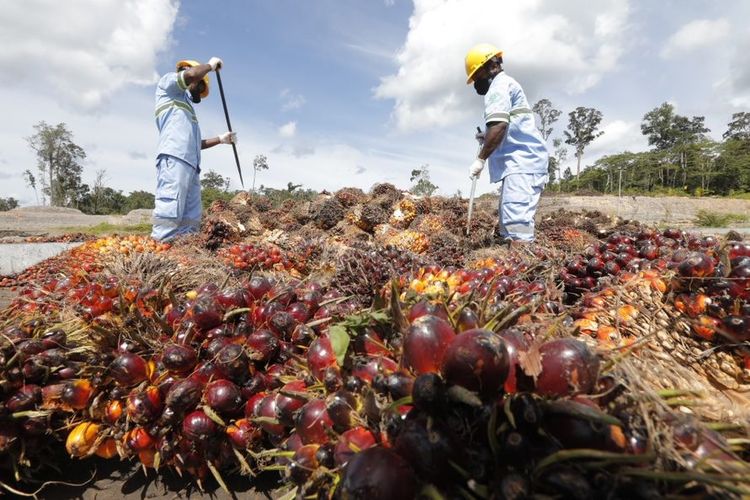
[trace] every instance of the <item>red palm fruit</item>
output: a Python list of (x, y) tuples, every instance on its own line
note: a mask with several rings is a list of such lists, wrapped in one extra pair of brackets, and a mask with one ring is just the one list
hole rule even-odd
[(355, 353), (362, 355), (389, 355), (391, 354), (385, 343), (375, 330), (371, 328), (366, 328), (362, 333), (356, 336), (353, 340), (353, 348)]
[(226, 310), (230, 310), (247, 307), (248, 303), (247, 299), (249, 295), (243, 288), (230, 288), (222, 291), (216, 295), (215, 300), (220, 306)]
[(750, 317), (746, 316), (730, 315), (723, 318), (719, 327), (719, 331), (732, 342), (743, 342), (750, 339)]
[[(621, 427), (593, 422), (587, 419), (573, 417), (566, 414), (546, 414), (542, 422), (544, 431), (549, 435), (553, 437), (566, 448), (578, 448), (593, 449), (614, 452), (621, 452), (625, 450), (628, 444)], [(569, 405), (580, 404), (570, 400)]]
[(488, 330), (480, 329), (473, 329), (460, 334), (448, 346), (443, 357), (441, 368), (441, 373), (447, 384), (461, 386), (469, 390), (478, 392), (482, 398), (496, 398), (500, 391), (507, 377), (510, 365), (508, 353), (505, 343), (500, 336)]
[(165, 399), (166, 406), (171, 409), (175, 414), (181, 415), (195, 408), (200, 401), (203, 393), (204, 384), (192, 378), (188, 378), (177, 382), (170, 387)]
[(284, 425), (290, 427), (294, 426), (294, 415), (310, 398), (307, 392), (307, 388), (305, 382), (301, 380), (295, 380), (285, 384), (280, 390), (276, 400), (278, 419)]
[(236, 421), (228, 426), (226, 430), (226, 433), (231, 443), (239, 449), (243, 450), (252, 448), (254, 444), (258, 443), (262, 437), (262, 433), (259, 427), (248, 419), (244, 418)]
[(132, 390), (128, 397), (126, 409), (127, 413), (131, 420), (138, 424), (146, 424), (156, 419), (161, 413), (164, 406), (162, 397), (158, 387), (154, 386), (149, 386), (142, 390)]
[(61, 401), (70, 407), (79, 410), (87, 408), (88, 404), (94, 393), (94, 389), (90, 381), (85, 379), (78, 379), (66, 382), (60, 396)]
[(243, 346), (238, 344), (230, 344), (223, 347), (218, 353), (216, 357), (216, 365), (219, 372), (232, 381), (239, 383), (243, 383), (250, 375), (250, 368), (248, 358)]
[(443, 304), (426, 300), (421, 300), (410, 308), (407, 314), (407, 319), (411, 324), (418, 318), (428, 315), (439, 317), (444, 320), (448, 321), (448, 313)]
[(275, 301), (273, 302), (268, 302), (254, 309), (251, 314), (252, 322), (257, 326), (265, 325), (276, 312), (282, 311), (285, 307), (280, 303)]
[(597, 277), (602, 275), (604, 271), (605, 263), (603, 259), (599, 257), (593, 257), (587, 261), (586, 266), (586, 272), (588, 276), (592, 276)]
[(247, 400), (248, 399), (259, 392), (263, 391), (266, 388), (264, 375), (260, 371), (256, 371), (241, 387), (242, 397)]
[(675, 240), (680, 240), (683, 236), (684, 235), (683, 231), (677, 228), (666, 228), (662, 233), (662, 234), (665, 238), (669, 238)]
[(356, 364), (352, 371), (352, 375), (356, 376), (365, 381), (371, 383), (376, 376), (381, 375), (385, 375), (386, 376), (398, 370), (398, 363), (389, 358), (382, 356), (372, 356), (367, 358), (362, 362)]
[(148, 363), (139, 355), (127, 352), (118, 355), (113, 361), (110, 366), (110, 373), (115, 381), (120, 385), (126, 387), (130, 387), (138, 384), (148, 379), (149, 373)]
[(529, 346), (522, 332), (511, 329), (500, 331), (499, 336), (504, 340), (506, 349), (508, 354), (509, 367), (507, 376), (503, 386), (505, 392), (511, 394), (525, 389), (532, 384), (529, 377), (525, 375), (520, 365), (519, 354), (527, 351)]
[(259, 392), (249, 397), (245, 405), (245, 417), (250, 418), (254, 417), (258, 415), (258, 408), (260, 403), (268, 394), (265, 392)]
[(392, 450), (381, 446), (374, 446), (354, 455), (349, 461), (344, 469), (337, 491), (344, 498), (376, 500), (404, 500), (416, 498), (417, 493), (417, 479), (411, 465)]
[(41, 338), (42, 345), (46, 349), (61, 348), (66, 346), (67, 339), (67, 335), (64, 330), (60, 329), (54, 329), (44, 333)]
[(298, 293), (298, 299), (307, 306), (308, 310), (313, 314), (319, 307), (322, 300), (322, 295), (320, 291), (309, 289), (301, 293)]
[(119, 400), (116, 399), (109, 401), (105, 407), (105, 419), (108, 423), (113, 424), (119, 420), (122, 415), (123, 411), (123, 403)]
[(156, 440), (144, 427), (135, 427), (124, 435), (124, 445), (132, 451), (137, 453), (143, 451), (154, 448), (156, 444)]
[(267, 367), (265, 371), (264, 384), (267, 389), (276, 389), (282, 387), (284, 383), (280, 378), (285, 375), (286, 370), (284, 365), (280, 364), (274, 364)]
[(279, 353), (279, 339), (269, 330), (264, 328), (256, 330), (247, 337), (246, 342), (246, 346), (250, 349), (249, 358), (254, 361), (258, 361), (262, 363), (266, 363), (272, 360)]
[(304, 444), (326, 444), (329, 440), (328, 432), (332, 429), (333, 424), (326, 410), (326, 402), (322, 399), (316, 399), (310, 401), (303, 406), (297, 415), (295, 428), (301, 439)]
[(402, 362), (417, 375), (429, 372), (438, 372), (445, 351), (456, 335), (450, 324), (442, 318), (430, 315), (420, 317), (413, 321), (403, 338), (403, 353)]
[(542, 370), (536, 381), (536, 392), (541, 395), (556, 396), (562, 396), (578, 394), (589, 394), (594, 388), (598, 378), (599, 366), (599, 359), (583, 342), (570, 338), (557, 339), (544, 343), (540, 348)]
[(658, 246), (654, 244), (647, 244), (640, 247), (639, 252), (639, 257), (649, 260), (654, 260), (660, 257), (660, 251)]
[(266, 278), (262, 276), (253, 276), (250, 280), (245, 287), (250, 294), (251, 297), (255, 300), (259, 300), (265, 295), (270, 292), (273, 287), (273, 283)]
[(387, 376), (386, 383), (389, 393), (394, 400), (396, 400), (411, 396), (413, 387), (415, 381), (415, 377), (409, 373), (404, 371), (397, 371)]
[(301, 323), (297, 325), (292, 333), (291, 338), (289, 343), (296, 348), (304, 346), (308, 346), (316, 336), (315, 330), (311, 327), (305, 324)]
[(719, 319), (705, 315), (700, 315), (692, 322), (691, 327), (692, 331), (698, 336), (706, 340), (710, 341), (715, 339), (717, 332), (721, 326), (721, 322)]
[(210, 380), (218, 378), (220, 375), (219, 371), (215, 363), (211, 361), (205, 361), (198, 364), (195, 370), (190, 374), (189, 378), (201, 383), (202, 384), (207, 384)]
[(284, 426), (278, 422), (277, 399), (277, 394), (273, 393), (263, 397), (255, 408), (255, 417), (259, 417), (262, 419), (259, 423), (262, 429), (271, 436), (279, 437), (283, 435), (285, 431)]
[(184, 345), (174, 344), (168, 344), (163, 350), (161, 359), (162, 363), (166, 369), (173, 373), (186, 373), (192, 370), (195, 366), (197, 362), (197, 353), (192, 347)]
[(218, 428), (216, 423), (201, 410), (196, 410), (187, 415), (183, 420), (182, 425), (182, 434), (188, 439), (196, 441), (205, 441), (216, 435)]
[(221, 414), (230, 415), (235, 413), (243, 406), (243, 400), (239, 387), (230, 381), (225, 379), (220, 379), (211, 382), (207, 385), (205, 393), (206, 403), (214, 410)]
[(286, 312), (292, 316), (296, 321), (300, 323), (304, 323), (310, 320), (312, 316), (312, 313), (309, 307), (303, 302), (293, 302), (286, 308)]
[(741, 242), (733, 242), (728, 246), (727, 250), (727, 254), (730, 260), (739, 257), (746, 256), (750, 256), (750, 244)]
[(296, 450), (290, 464), (288, 466), (288, 475), (292, 482), (300, 485), (305, 483), (311, 475), (320, 465), (316, 455), (320, 447), (318, 444), (308, 444), (302, 446)]
[(282, 310), (274, 313), (267, 322), (270, 329), (280, 338), (289, 341), (294, 330), (299, 323), (292, 314)]
[(367, 428), (359, 426), (345, 431), (339, 438), (334, 450), (334, 459), (337, 466), (343, 466), (356, 454), (364, 450), (376, 445), (376, 440), (374, 435)]
[(321, 336), (313, 341), (310, 345), (306, 355), (308, 366), (313, 376), (322, 381), (326, 368), (338, 365), (329, 337), (325, 336)]
[(330, 395), (326, 401), (326, 410), (331, 420), (333, 429), (339, 433), (343, 432), (351, 427), (353, 423), (352, 412), (357, 411), (361, 406), (356, 396), (351, 392), (344, 390), (340, 390), (335, 393)]
[(186, 316), (192, 320), (198, 330), (205, 332), (219, 326), (222, 322), (222, 313), (216, 301), (211, 297), (200, 297), (191, 305), (186, 314)]
[(695, 294), (681, 294), (675, 297), (674, 302), (675, 308), (692, 318), (694, 318), (706, 312), (707, 308), (712, 304), (712, 299), (706, 295), (701, 293)]
[(165, 319), (168, 324), (174, 328), (182, 319), (186, 313), (187, 307), (183, 304), (172, 305), (171, 303), (166, 313)]
[(621, 271), (621, 267), (618, 263), (613, 261), (610, 261), (605, 264), (604, 271), (604, 273), (611, 276), (615, 276), (619, 275)]
[(34, 408), (42, 402), (42, 390), (39, 386), (31, 384), (25, 384), (20, 388), (9, 398), (5, 402), (5, 407), (12, 413), (36, 409)]
[(692, 278), (705, 277), (713, 274), (715, 266), (712, 258), (705, 254), (701, 253), (693, 253), (687, 258), (681, 261), (677, 266), (677, 270), (682, 277)]
[(477, 328), (479, 327), (479, 318), (475, 311), (469, 307), (465, 307), (461, 309), (461, 310), (456, 321), (457, 331), (459, 333), (465, 332), (465, 331)]

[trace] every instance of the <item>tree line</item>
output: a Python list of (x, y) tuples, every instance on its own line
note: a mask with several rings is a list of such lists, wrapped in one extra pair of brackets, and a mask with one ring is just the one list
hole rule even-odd
[[(601, 193), (719, 195), (735, 195), (750, 192), (750, 112), (733, 113), (720, 142), (710, 139), (703, 115), (688, 117), (677, 114), (673, 105), (666, 102), (644, 114), (640, 127), (642, 134), (647, 138), (650, 150), (637, 152), (625, 151), (604, 156), (581, 171), (585, 149), (598, 137), (604, 133), (600, 128), (602, 113), (594, 108), (579, 107), (568, 114), (568, 125), (562, 136), (553, 139), (550, 150), (549, 175), (552, 188), (562, 192), (589, 191)], [(539, 129), (545, 141), (549, 141), (554, 125), (562, 114), (548, 99), (541, 99), (533, 107)], [(571, 146), (576, 160), (575, 176), (570, 168), (560, 171), (567, 158), (568, 151), (565, 145)]]

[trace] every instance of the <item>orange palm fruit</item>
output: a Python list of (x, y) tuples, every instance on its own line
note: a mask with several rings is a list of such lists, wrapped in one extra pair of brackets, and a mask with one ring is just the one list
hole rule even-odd
[(71, 456), (78, 457), (83, 457), (88, 455), (98, 436), (100, 427), (99, 425), (91, 422), (81, 422), (70, 433), (66, 441), (66, 449)]
[(111, 438), (106, 438), (97, 448), (95, 454), (100, 457), (107, 459), (112, 458), (117, 455), (117, 448), (115, 439)]

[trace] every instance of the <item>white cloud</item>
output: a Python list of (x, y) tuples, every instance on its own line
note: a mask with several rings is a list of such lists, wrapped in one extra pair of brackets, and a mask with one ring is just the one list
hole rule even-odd
[(575, 95), (595, 86), (605, 74), (616, 69), (624, 49), (630, 11), (628, 0), (603, 0), (594, 5), (583, 0), (573, 0), (566, 2), (545, 2), (534, 0), (513, 3), (494, 0), (414, 0), (414, 10), (409, 23), (409, 33), (396, 58), (398, 69), (396, 73), (383, 77), (375, 92), (375, 97), (395, 100), (392, 118), (398, 130), (407, 131), (454, 124), (473, 114), (477, 114), (481, 103), (466, 84), (463, 63), (466, 51), (481, 40), (492, 43), (505, 50), (505, 68), (522, 83), (529, 98), (546, 85), (564, 85), (567, 92)]
[(302, 107), (306, 102), (306, 100), (304, 96), (300, 94), (296, 94), (292, 93), (289, 89), (283, 89), (280, 93), (280, 97), (283, 101), (282, 106), (282, 111), (286, 111), (298, 109)]
[(678, 30), (670, 36), (660, 53), (661, 58), (669, 58), (690, 53), (697, 50), (703, 50), (713, 46), (729, 38), (731, 33), (731, 26), (728, 20), (723, 18), (713, 20), (707, 19), (701, 19), (692, 21), (684, 25)]
[(78, 0), (74, 2), (60, 2), (52, 0), (29, 0), (22, 2), (7, 1), (2, 3), (3, 14), (0, 18), (0, 65), (11, 69), (0, 73), (0, 84), (5, 86), (21, 84), (66, 102), (81, 111), (95, 111), (118, 91), (132, 85), (150, 85), (156, 81), (157, 75), (155, 69), (157, 56), (169, 43), (179, 4), (178, 0)]
[(291, 121), (279, 127), (279, 135), (284, 138), (290, 138), (295, 136), (296, 132), (297, 122), (295, 121)]

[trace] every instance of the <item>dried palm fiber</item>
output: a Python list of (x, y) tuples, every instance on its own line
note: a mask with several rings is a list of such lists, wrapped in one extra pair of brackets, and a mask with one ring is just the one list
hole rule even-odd
[(642, 272), (636, 277), (617, 286), (611, 286), (597, 296), (596, 305), (583, 311), (575, 325), (583, 332), (598, 337), (604, 347), (628, 355), (632, 363), (640, 366), (643, 382), (655, 391), (666, 390), (686, 391), (699, 400), (700, 404), (690, 409), (697, 415), (705, 419), (736, 423), (750, 423), (750, 374), (744, 365), (741, 354), (728, 345), (718, 345), (696, 337), (691, 332), (689, 319), (675, 309), (664, 292), (664, 280), (651, 272)]
[[(722, 452), (730, 456), (732, 460), (724, 460), (701, 457), (696, 454), (699, 450), (691, 451), (675, 439), (675, 426), (684, 423), (697, 430), (701, 435), (709, 436), (714, 432), (711, 428), (721, 428), (715, 424), (720, 421), (699, 413), (707, 399), (700, 397), (701, 382), (694, 383), (681, 377), (691, 379), (692, 372), (672, 360), (649, 359), (649, 355), (656, 353), (644, 347), (641, 351), (646, 357), (633, 352), (629, 355), (615, 358), (610, 373), (625, 389), (621, 403), (629, 406), (634, 423), (645, 428), (650, 450), (657, 456), (651, 467), (654, 473), (674, 471), (677, 477), (683, 476), (688, 483), (693, 473), (719, 474), (723, 485), (731, 485), (746, 490), (750, 474), (750, 466), (729, 448), (722, 448)], [(685, 389), (662, 388), (654, 385), (654, 378), (661, 378), (661, 385), (669, 385), (670, 381), (681, 383), (687, 382), (694, 387), (695, 392)], [(729, 431), (722, 432), (723, 437), (748, 435), (747, 419), (742, 424)]]
[(113, 254), (104, 261), (104, 271), (116, 277), (124, 282), (131, 282), (139, 283), (141, 287), (153, 288), (175, 293), (184, 292), (198, 287), (208, 282), (225, 283), (231, 283), (239, 280), (230, 275), (224, 263), (214, 255), (194, 243), (189, 242), (184, 239), (175, 243), (169, 253), (137, 253), (128, 255), (122, 254)]

